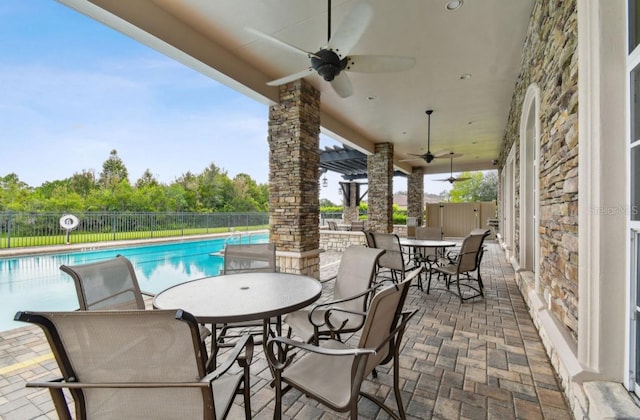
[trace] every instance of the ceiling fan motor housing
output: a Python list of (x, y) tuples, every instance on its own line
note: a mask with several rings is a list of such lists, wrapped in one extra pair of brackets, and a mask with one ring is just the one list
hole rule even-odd
[(332, 81), (340, 72), (346, 68), (348, 61), (348, 57), (341, 59), (334, 51), (327, 49), (321, 49), (311, 57), (311, 64), (313, 69), (326, 81)]

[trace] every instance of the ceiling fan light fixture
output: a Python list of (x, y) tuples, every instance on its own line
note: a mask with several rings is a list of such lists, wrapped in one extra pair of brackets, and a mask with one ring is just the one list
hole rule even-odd
[(451, 11), (459, 9), (463, 4), (463, 0), (450, 0), (446, 5), (446, 9), (449, 11)]

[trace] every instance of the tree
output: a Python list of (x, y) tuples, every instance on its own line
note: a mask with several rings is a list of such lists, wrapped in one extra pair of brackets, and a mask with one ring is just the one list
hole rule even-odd
[(128, 171), (123, 162), (117, 154), (115, 149), (110, 152), (110, 156), (103, 164), (102, 171), (99, 182), (103, 188), (108, 188), (117, 184), (121, 181), (128, 181)]
[(455, 182), (452, 189), (449, 192), (449, 198), (451, 202), (493, 201), (497, 198), (497, 174), (493, 171), (486, 174), (482, 172), (463, 172), (459, 177), (466, 177), (471, 179), (465, 181)]
[(84, 170), (80, 173), (74, 173), (72, 177), (69, 179), (70, 185), (72, 190), (84, 198), (88, 197), (91, 192), (92, 191), (98, 188), (98, 184), (96, 178), (94, 170)]
[(13, 210), (18, 211), (23, 210), (33, 190), (25, 183), (19, 180), (18, 174), (10, 173), (4, 177), (0, 177), (0, 210)]
[(154, 187), (159, 185), (159, 183), (152, 173), (151, 172), (149, 168), (147, 168), (141, 177), (137, 180), (135, 185), (137, 188), (150, 187)]

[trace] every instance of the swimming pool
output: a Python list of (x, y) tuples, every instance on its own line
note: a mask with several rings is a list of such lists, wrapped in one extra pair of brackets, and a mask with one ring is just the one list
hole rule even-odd
[(169, 243), (102, 249), (67, 253), (45, 254), (13, 258), (0, 259), (0, 332), (26, 325), (12, 320), (17, 310), (78, 310), (77, 294), (71, 277), (59, 270), (60, 264), (73, 265), (88, 263), (112, 258), (119, 254), (126, 256), (133, 264), (140, 287), (144, 291), (155, 293), (175, 284), (204, 277), (218, 275), (222, 267), (223, 258), (215, 253), (223, 249), (226, 243), (261, 243), (268, 242), (268, 233), (247, 235), (234, 235), (217, 239), (173, 242)]

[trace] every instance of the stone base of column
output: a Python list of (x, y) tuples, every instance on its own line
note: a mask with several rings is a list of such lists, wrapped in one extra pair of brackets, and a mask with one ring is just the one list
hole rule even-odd
[(314, 250), (300, 253), (299, 252), (277, 251), (276, 254), (276, 265), (279, 269), (280, 272), (305, 275), (319, 279), (320, 277), (320, 253), (325, 251), (321, 249)]

